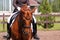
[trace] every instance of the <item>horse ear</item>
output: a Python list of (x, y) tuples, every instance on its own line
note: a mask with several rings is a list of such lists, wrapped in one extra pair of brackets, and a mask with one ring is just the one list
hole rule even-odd
[(21, 11), (24, 12), (24, 11), (21, 7)]
[(36, 9), (36, 7), (32, 9), (31, 13), (34, 13)]

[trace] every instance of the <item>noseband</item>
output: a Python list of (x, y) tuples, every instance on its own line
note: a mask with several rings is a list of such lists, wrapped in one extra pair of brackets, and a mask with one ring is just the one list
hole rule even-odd
[(32, 20), (30, 18), (26, 18), (24, 15), (24, 19), (28, 20)]

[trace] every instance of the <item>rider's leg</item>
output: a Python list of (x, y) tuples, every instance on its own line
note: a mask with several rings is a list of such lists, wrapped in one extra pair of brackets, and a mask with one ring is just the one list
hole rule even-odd
[(7, 31), (8, 35), (7, 33), (7, 38), (10, 39), (11, 35), (11, 30), (10, 25), (11, 24), (7, 23)]
[(10, 24), (8, 22), (7, 25), (7, 35), (2, 37), (7, 38), (5, 39), (10, 40), (11, 34)]
[(11, 17), (16, 13), (18, 13), (16, 12), (12, 14), (11, 14), (9, 18), (8, 17), (7, 28), (7, 35), (3, 37), (9, 39), (10, 39), (11, 35), (11, 30), (10, 26), (12, 21), (12, 18)]
[(37, 26), (35, 17), (33, 15), (33, 22), (32, 20), (33, 28), (33, 35), (34, 39), (38, 39), (39, 40), (39, 37), (37, 35)]
[(11, 31), (10, 24), (11, 20), (10, 22), (11, 19), (11, 15), (8, 19), (7, 26), (7, 35), (3, 37), (9, 39), (10, 39), (11, 35)]

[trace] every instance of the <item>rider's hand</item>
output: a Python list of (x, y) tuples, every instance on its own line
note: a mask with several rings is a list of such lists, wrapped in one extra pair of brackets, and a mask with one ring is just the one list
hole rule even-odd
[(22, 9), (19, 7), (17, 7), (18, 11), (20, 11)]

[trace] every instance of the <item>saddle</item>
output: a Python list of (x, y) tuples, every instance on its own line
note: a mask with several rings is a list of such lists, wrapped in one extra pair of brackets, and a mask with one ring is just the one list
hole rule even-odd
[(18, 12), (16, 13), (17, 12), (13, 12), (16, 14), (12, 15), (12, 17), (10, 19), (10, 24), (9, 22), (10, 26), (13, 24), (14, 20), (18, 14)]

